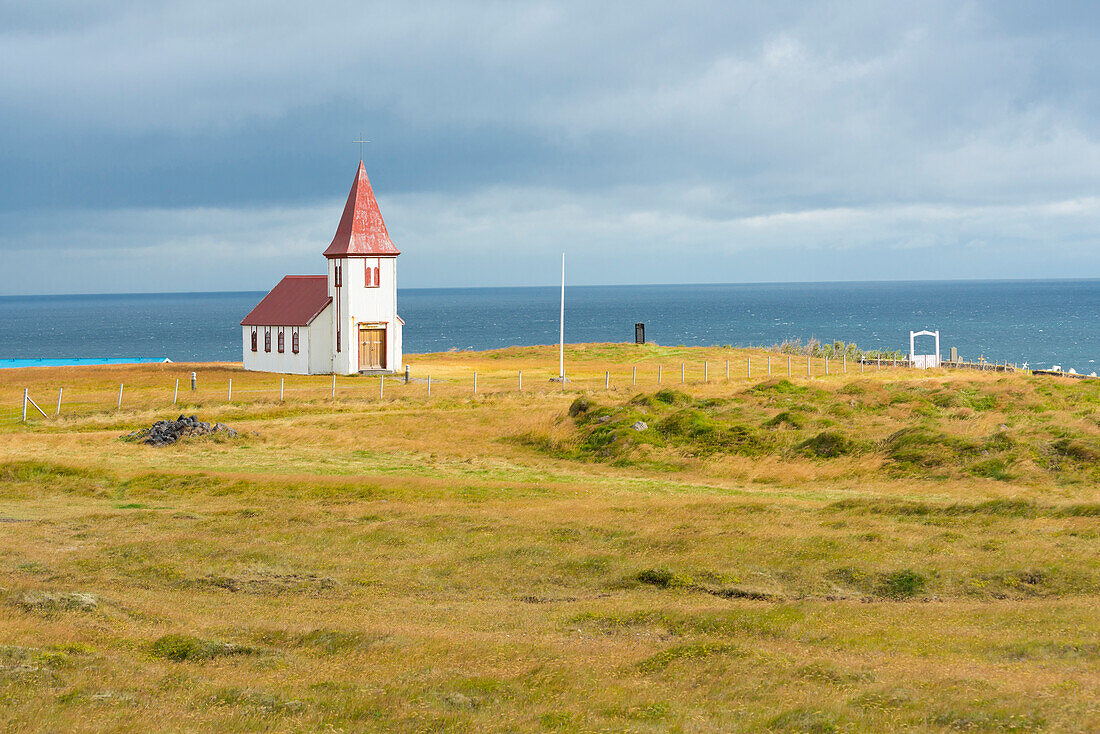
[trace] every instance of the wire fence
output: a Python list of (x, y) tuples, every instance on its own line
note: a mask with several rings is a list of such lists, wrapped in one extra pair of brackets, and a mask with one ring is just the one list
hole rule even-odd
[(292, 404), (349, 402), (452, 400), (506, 394), (588, 393), (597, 391), (652, 390), (774, 378), (805, 378), (911, 368), (913, 363), (905, 359), (854, 360), (774, 354), (710, 361), (684, 361), (630, 365), (602, 371), (581, 362), (568, 371), (563, 383), (553, 369), (516, 370), (494, 369), (480, 371), (455, 365), (428, 364), (410, 367), (406, 374), (337, 376), (329, 375), (308, 376), (217, 370), (209, 374), (198, 371), (163, 383), (146, 381), (129, 385), (125, 383), (94, 390), (37, 383), (33, 388), (22, 388), (19, 403), (0, 408), (0, 424), (41, 423), (61, 419), (146, 410), (190, 411), (225, 405), (242, 406), (277, 403)]

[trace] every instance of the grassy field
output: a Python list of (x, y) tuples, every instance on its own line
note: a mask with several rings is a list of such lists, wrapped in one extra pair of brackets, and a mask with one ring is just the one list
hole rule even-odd
[[(581, 345), (569, 347), (570, 384), (553, 384), (557, 350), (548, 347), (411, 356), (411, 384), (342, 377), (332, 398), (330, 378), (289, 378), (279, 401), (279, 377), (208, 365), (15, 369), (0, 373), (0, 401), (9, 411), (0, 428), (0, 728), (15, 731), (285, 730), (292, 731), (1098, 731), (1100, 725), (1100, 381), (952, 371), (867, 370), (796, 360), (788, 378), (786, 358), (741, 350)], [(119, 435), (184, 411), (241, 429), (239, 439), (202, 438), (161, 449), (120, 441)], [(51, 417), (11, 422), (26, 387)], [(114, 409), (119, 382), (127, 386), (122, 410)], [(58, 386), (70, 397), (53, 417)], [(175, 378), (182, 378), (179, 405), (171, 406)]]

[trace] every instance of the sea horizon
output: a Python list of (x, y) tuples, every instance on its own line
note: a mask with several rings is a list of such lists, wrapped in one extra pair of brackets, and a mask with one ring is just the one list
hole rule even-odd
[[(570, 283), (567, 279), (566, 288), (694, 287), (724, 286), (848, 285), (870, 284), (973, 283), (1024, 283), (1100, 281), (1100, 276), (1084, 277), (1007, 278), (879, 279), (821, 280), (761, 281), (733, 281), (658, 283)], [(245, 289), (241, 290), (151, 291), (111, 291), (52, 293), (0, 294), (0, 299), (67, 297), (112, 297), (139, 296), (222, 295), (264, 293), (269, 291), (262, 289)], [(458, 286), (399, 286), (397, 291), (450, 291), (561, 288), (561, 283), (536, 285), (480, 285)]]

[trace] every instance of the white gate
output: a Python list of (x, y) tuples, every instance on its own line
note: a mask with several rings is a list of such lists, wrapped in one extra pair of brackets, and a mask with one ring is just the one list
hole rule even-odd
[[(914, 367), (923, 369), (940, 367), (940, 347), (939, 330), (933, 331), (922, 330), (918, 332), (910, 331), (910, 348), (909, 353), (911, 362)], [(915, 352), (915, 338), (918, 336), (933, 336), (935, 339), (935, 353), (918, 355)]]
[(912, 363), (914, 367), (921, 369), (933, 368), (939, 366), (939, 359), (938, 355), (911, 355)]

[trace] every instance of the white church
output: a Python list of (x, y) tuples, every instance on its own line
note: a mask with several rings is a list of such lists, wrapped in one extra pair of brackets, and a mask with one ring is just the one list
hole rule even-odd
[(245, 370), (297, 374), (341, 374), (398, 372), (402, 366), (402, 320), (397, 313), (396, 262), (399, 252), (390, 239), (362, 161), (359, 167), (334, 238), (323, 254), (327, 260), (327, 275), (285, 276), (241, 322), (243, 338), (243, 362)]

